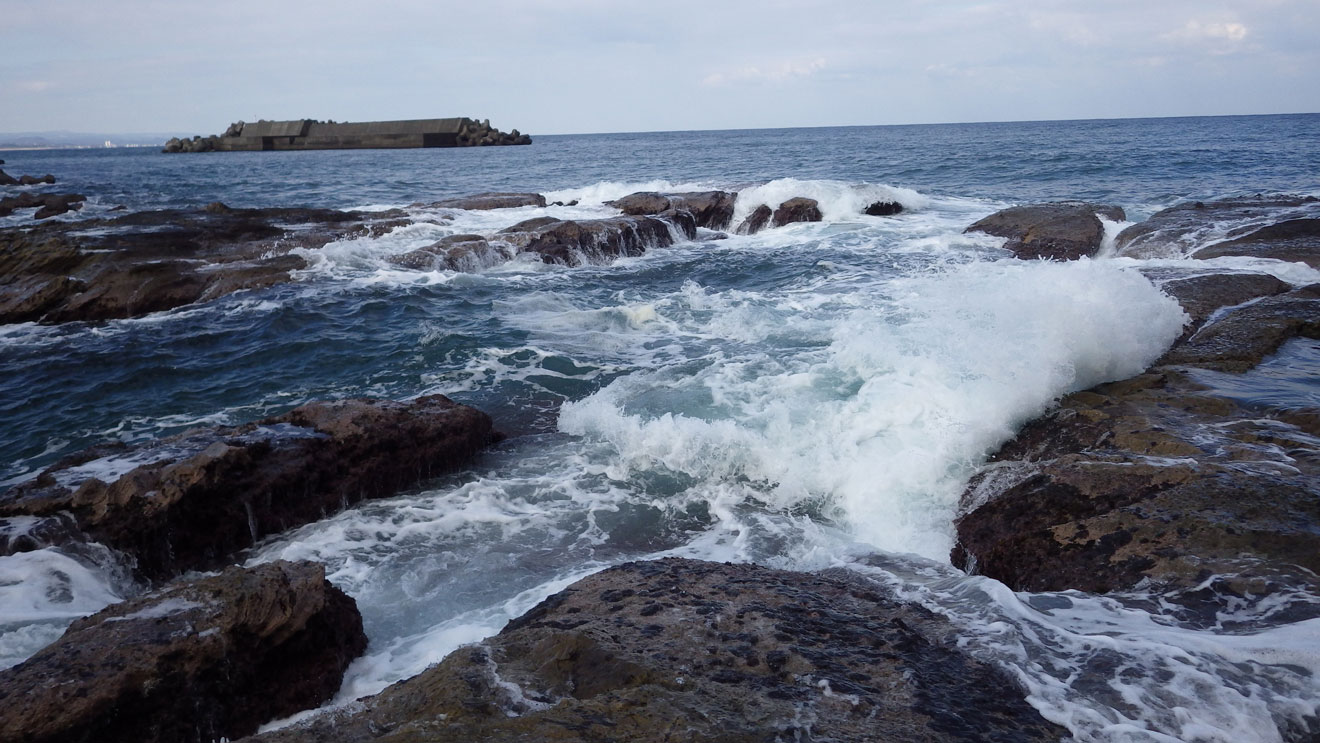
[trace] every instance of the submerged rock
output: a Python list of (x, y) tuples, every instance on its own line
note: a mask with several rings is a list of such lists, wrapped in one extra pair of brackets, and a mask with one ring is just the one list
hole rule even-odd
[(532, 193), (516, 193), (490, 192), (432, 202), (426, 206), (434, 208), (444, 208), (468, 210), (487, 210), (524, 207), (545, 207), (547, 203), (543, 195)]
[(232, 567), (218, 575), (185, 582), (110, 607), (74, 622), (61, 638), (21, 664), (0, 673), (0, 739), (17, 743), (171, 743), (187, 740), (210, 741), (253, 734), (261, 723), (316, 706), (333, 696), (349, 663), (363, 652), (367, 643), (355, 601), (327, 582), (320, 564), (279, 561), (250, 569)]
[(1320, 201), (1314, 197), (1278, 196), (1258, 196), (1206, 202), (1190, 202), (1160, 211), (1149, 218), (1120, 232), (1115, 241), (1120, 255), (1141, 258), (1193, 257), (1201, 259), (1237, 255), (1306, 262), (1313, 267), (1320, 267)]
[(845, 570), (810, 574), (672, 558), (621, 565), (584, 579), (548, 599), (483, 642), (460, 649), (426, 671), (352, 707), (253, 739), (266, 743), (447, 740), (494, 741), (657, 741), (895, 740), (911, 741), (1058, 740), (1067, 733), (1032, 710), (1009, 676), (959, 650), (952, 625), (929, 611), (888, 598), (874, 585)]
[(1104, 228), (1097, 214), (1113, 221), (1125, 220), (1125, 214), (1120, 207), (1079, 202), (1059, 202), (1055, 203), (1012, 207), (995, 213), (978, 221), (966, 228), (963, 232), (980, 232), (1008, 239), (1004, 246), (1017, 257), (1026, 259), (1043, 258), (1054, 260), (1075, 260), (1084, 256), (1092, 256), (1100, 249), (1104, 235)]
[(151, 579), (167, 578), (186, 570), (214, 568), (263, 537), (322, 518), (360, 500), (391, 495), (422, 480), (463, 466), (497, 437), (486, 414), (438, 395), (407, 402), (361, 399), (309, 403), (280, 416), (247, 425), (194, 431), (132, 447), (119, 444), (96, 447), (72, 456), (0, 496), (0, 517), (72, 515), (78, 528), (94, 540), (131, 555), (140, 574)]
[(772, 222), (775, 227), (781, 227), (791, 223), (806, 222), (819, 222), (823, 218), (817, 200), (804, 197), (795, 197), (780, 204), (773, 214)]
[(304, 258), (288, 253), (296, 248), (315, 249), (335, 240), (380, 233), (404, 223), (396, 213), (365, 214), (317, 209), (235, 209), (214, 203), (203, 209), (141, 212), (113, 218), (41, 225), (28, 229), (0, 230), (0, 323), (92, 321), (139, 316), (219, 297), (243, 289), (257, 289), (292, 280), (291, 272), (307, 267)]

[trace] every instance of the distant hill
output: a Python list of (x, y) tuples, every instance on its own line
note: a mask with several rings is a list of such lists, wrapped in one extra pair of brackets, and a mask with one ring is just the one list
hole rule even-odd
[(103, 148), (108, 140), (115, 146), (161, 146), (172, 137), (184, 136), (177, 132), (155, 133), (94, 133), (59, 131), (44, 131), (42, 132), (22, 132), (0, 133), (0, 150), (13, 149), (84, 147)]

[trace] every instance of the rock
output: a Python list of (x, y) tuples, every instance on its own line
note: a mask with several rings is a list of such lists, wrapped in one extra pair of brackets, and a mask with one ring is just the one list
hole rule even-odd
[(959, 651), (953, 626), (929, 611), (888, 598), (874, 585), (843, 569), (812, 574), (672, 558), (617, 566), (584, 579), (549, 598), (484, 642), (462, 648), (421, 674), (349, 708), (253, 739), (264, 743), (449, 740), (478, 741), (658, 741), (893, 740), (897, 741), (1058, 740), (1067, 733), (1032, 710), (1010, 676)]
[(878, 201), (869, 205), (864, 211), (865, 214), (871, 216), (888, 216), (898, 214), (903, 211), (903, 205), (895, 201)]
[(757, 206), (739, 225), (736, 229), (736, 234), (745, 235), (755, 234), (764, 228), (769, 222), (772, 212), (769, 206), (763, 204)]
[(684, 210), (692, 214), (698, 227), (716, 230), (727, 228), (732, 218), (736, 197), (734, 193), (722, 191), (664, 194), (649, 192), (638, 192), (605, 204), (618, 208), (627, 215), (658, 215), (670, 210)]
[(649, 215), (658, 214), (669, 209), (671, 205), (670, 199), (665, 195), (655, 192), (637, 192), (616, 200), (605, 202), (605, 205), (615, 207), (627, 215)]
[[(1271, 408), (1270, 380), (1234, 381), (1226, 373), (1246, 373), (1293, 338), (1320, 338), (1320, 286), (1279, 293), (1281, 283), (1271, 277), (1237, 274), (1179, 279), (1164, 285), (1192, 314), (1195, 331), (1187, 333), (1146, 374), (1064, 396), (1056, 410), (1026, 425), (972, 480), (963, 495), (953, 562), (1002, 581), (1015, 590), (1079, 590), (1104, 593), (1141, 587), (1160, 593), (1182, 622), (1214, 627), (1226, 610), (1273, 602), (1272, 621), (1292, 621), (1320, 614), (1320, 607), (1290, 603), (1289, 595), (1314, 595), (1320, 584), (1320, 450), (1320, 409)], [(1221, 390), (1244, 385), (1260, 390), (1239, 402)]]
[(1259, 301), (1229, 311), (1168, 351), (1157, 363), (1163, 365), (1187, 365), (1227, 372), (1244, 372), (1256, 366), (1261, 360), (1277, 351), (1285, 342), (1294, 337), (1320, 338), (1320, 302), (1307, 292), (1294, 292), (1264, 298)]
[[(0, 323), (90, 321), (139, 316), (217, 297), (240, 290), (260, 288), (291, 280), (291, 272), (307, 267), (305, 259), (288, 253), (295, 248), (316, 249), (332, 241), (399, 225), (398, 215), (389, 212), (368, 214), (312, 209), (232, 209), (219, 203), (197, 210), (169, 210), (133, 213), (113, 218), (51, 223), (28, 229), (0, 230)], [(18, 199), (40, 200), (41, 205), (75, 206), (82, 196), (19, 194)]]
[(1160, 284), (1161, 290), (1175, 298), (1189, 315), (1190, 321), (1184, 334), (1177, 342), (1185, 341), (1193, 333), (1215, 312), (1223, 308), (1233, 307), (1254, 299), (1288, 292), (1292, 288), (1289, 284), (1267, 274), (1236, 274), (1212, 274), (1173, 279)]
[(1104, 228), (1097, 214), (1113, 221), (1125, 220), (1125, 214), (1120, 207), (1077, 202), (1054, 203), (1013, 207), (999, 211), (972, 224), (963, 232), (980, 232), (1008, 239), (1004, 246), (1019, 258), (1029, 259), (1074, 260), (1084, 256), (1093, 256), (1100, 248), (1104, 235)]
[[(1280, 195), (1227, 199), (1209, 202), (1190, 202), (1160, 211), (1149, 218), (1120, 232), (1115, 241), (1120, 255), (1141, 258), (1195, 257), (1206, 258), (1221, 255), (1251, 255), (1271, 258), (1275, 250), (1281, 259), (1314, 261), (1316, 253), (1316, 228), (1314, 221), (1320, 214), (1320, 201), (1315, 198)], [(1217, 237), (1208, 238), (1218, 241), (1207, 245), (1207, 233)]]
[(640, 255), (651, 248), (673, 245), (676, 231), (688, 240), (696, 236), (695, 220), (689, 212), (672, 210), (655, 216), (630, 216), (593, 220), (565, 220), (543, 225), (523, 233), (506, 233), (501, 237), (523, 252), (538, 253), (544, 262), (569, 265), (602, 264), (619, 257)]
[(438, 201), (427, 205), (432, 208), (444, 208), (470, 210), (486, 210), (523, 207), (546, 207), (546, 201), (543, 195), (530, 193), (484, 193), (469, 196)]
[(355, 602), (325, 580), (322, 566), (311, 563), (276, 562), (249, 569), (233, 567), (216, 576), (186, 582), (119, 604), (75, 622), (58, 641), (14, 668), (0, 672), (0, 739), (17, 743), (210, 741), (253, 734), (261, 723), (313, 707), (333, 696), (350, 661), (362, 653), (367, 643)]
[(53, 175), (47, 174), (40, 177), (36, 177), (28, 175), (19, 176), (19, 184), (24, 185), (54, 184), (56, 181)]
[(367, 399), (309, 403), (280, 416), (242, 426), (202, 429), (131, 447), (118, 444), (95, 447), (65, 459), (0, 496), (0, 517), (72, 515), (79, 529), (94, 540), (133, 556), (140, 575), (150, 579), (168, 578), (185, 570), (214, 568), (259, 539), (326, 516), (360, 500), (388, 496), (425, 479), (466, 465), (478, 451), (499, 438), (486, 414), (438, 395), (407, 402)]
[(387, 259), (392, 263), (407, 268), (430, 271), (444, 270), (473, 272), (509, 259), (504, 253), (495, 248), (482, 236), (471, 234), (461, 234), (446, 237), (429, 246)]
[(76, 209), (81, 208), (81, 204), (86, 200), (84, 196), (79, 194), (49, 194), (21, 193), (13, 197), (0, 198), (0, 216), (8, 216), (18, 209), (38, 207), (38, 211), (34, 213), (34, 219), (44, 219)]
[(784, 202), (774, 211), (772, 220), (773, 226), (778, 227), (797, 222), (818, 222), (823, 219), (816, 200), (803, 197), (795, 197)]
[[(7, 174), (2, 170), (0, 170), (0, 186), (8, 186), (19, 185), (20, 181)], [(4, 161), (0, 161), (1, 164)]]
[(1203, 259), (1225, 256), (1248, 256), (1274, 259), (1291, 262), (1303, 262), (1314, 268), (1320, 268), (1320, 218), (1299, 218), (1268, 225), (1244, 236), (1211, 245), (1196, 251), (1193, 257)]

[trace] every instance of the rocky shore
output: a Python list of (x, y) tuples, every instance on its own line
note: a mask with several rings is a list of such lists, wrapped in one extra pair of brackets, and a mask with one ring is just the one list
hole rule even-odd
[[(337, 691), (347, 664), (366, 647), (356, 606), (314, 564), (280, 562), (243, 569), (229, 563), (260, 539), (465, 465), (499, 437), (487, 415), (438, 395), (405, 402), (363, 399), (311, 403), (246, 426), (206, 428), (135, 446), (107, 445), (73, 455), (0, 496), (0, 554), (101, 543), (115, 550), (152, 591), (78, 621), (56, 643), (0, 675), (0, 738), (16, 741), (212, 740), (252, 735), (263, 722), (321, 704)], [(553, 595), (496, 634), (377, 694), (253, 741), (584, 740), (857, 740), (980, 741), (1059, 740), (1069, 733), (1034, 710), (1016, 680), (968, 651), (950, 622), (844, 569), (805, 573), (677, 559), (619, 564)], [(1139, 268), (1188, 313), (1184, 335), (1143, 374), (1072, 393), (1005, 443), (973, 477), (962, 496), (952, 564), (1019, 590), (1125, 594), (1139, 589), (1177, 624), (1235, 630), (1224, 610), (1250, 608), (1254, 627), (1320, 616), (1320, 485), (1320, 406), (1314, 398), (1258, 397), (1240, 392), (1279, 354), (1312, 352), (1320, 338), (1320, 285), (1295, 285), (1259, 271), (1183, 261)], [(0, 322), (95, 320), (133, 316), (287, 281), (306, 261), (289, 251), (407, 226), (407, 211), (368, 214), (322, 210), (237, 210), (214, 204), (202, 210), (145, 213), (0, 231)], [(1005, 238), (1005, 250), (1021, 259), (1076, 260), (1107, 252), (1130, 257), (1184, 256), (1187, 237), (1213, 221), (1238, 220), (1246, 226), (1189, 257), (1266, 257), (1320, 267), (1320, 236), (1307, 199), (1263, 197), (1174, 206), (1106, 240), (1106, 223), (1126, 219), (1119, 207), (1075, 202), (1019, 206), (991, 215), (966, 229)], [(554, 264), (600, 263), (677, 243), (821, 220), (820, 205), (805, 197), (755, 206), (735, 228), (736, 194), (637, 192), (611, 203), (621, 214), (597, 220), (538, 217), (490, 234), (455, 235), (391, 259), (415, 270), (475, 270), (523, 255)], [(542, 195), (493, 193), (424, 205), (432, 210), (544, 207)], [(898, 214), (902, 205), (879, 201), (863, 210), (872, 217)], [(1287, 732), (1299, 741), (1320, 733), (1320, 720)]]

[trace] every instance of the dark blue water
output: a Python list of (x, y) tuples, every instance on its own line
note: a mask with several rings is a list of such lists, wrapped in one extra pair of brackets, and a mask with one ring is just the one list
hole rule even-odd
[[(1206, 740), (1270, 740), (1275, 720), (1320, 693), (1314, 677), (1289, 669), (1249, 687), (1204, 682), (1234, 675), (1232, 659), (1285, 647), (1294, 667), (1316, 667), (1317, 627), (1290, 627), (1222, 652), (1218, 636), (1182, 630), (1115, 604), (1073, 596), (1067, 617), (1042, 619), (1003, 586), (946, 565), (957, 501), (969, 474), (1006, 438), (1067, 391), (1136, 374), (1182, 332), (1182, 311), (1122, 258), (1058, 264), (1004, 260), (996, 239), (961, 234), (966, 225), (1005, 205), (1066, 198), (1117, 203), (1135, 220), (1182, 200), (1278, 192), (1320, 195), (1320, 115), (626, 134), (538, 137), (532, 147), (169, 155), (147, 150), (3, 152), (8, 173), (56, 174), (59, 189), (89, 196), (82, 220), (121, 204), (137, 210), (223, 202), (233, 206), (399, 207), (479, 191), (536, 191), (579, 206), (480, 213), (410, 208), (417, 223), (379, 238), (346, 241), (306, 254), (312, 267), (293, 283), (133, 320), (0, 329), (0, 484), (21, 480), (64, 455), (105, 440), (140, 441), (197, 426), (246, 422), (313, 400), (366, 395), (400, 399), (437, 391), (488, 411), (510, 438), (465, 472), (270, 540), (253, 559), (315, 558), (361, 605), (373, 646), (340, 695), (346, 700), (418, 671), (461, 643), (479, 639), (576, 577), (621, 560), (673, 554), (813, 569), (881, 550), (893, 569), (878, 577), (956, 619), (973, 647), (1032, 681), (1039, 704), (1064, 711), (1074, 732), (1094, 740), (1176, 739), (1197, 720), (1218, 731)], [(516, 261), (471, 274), (403, 270), (386, 260), (450, 234), (495, 231), (528, 217), (592, 218), (618, 214), (602, 202), (640, 189), (736, 189), (741, 210), (802, 194), (819, 200), (825, 220), (714, 242), (687, 242), (608, 265), (568, 268)], [(13, 663), (56, 637), (72, 613), (43, 597), (54, 572), (79, 577), (73, 614), (93, 611), (127, 590), (97, 570), (47, 550), (0, 560), (0, 662)], [(1113, 637), (1124, 659), (1111, 678), (1059, 679), (1042, 670), (1086, 662), (1099, 634)], [(1235, 264), (1302, 284), (1320, 280), (1310, 268), (1260, 261)], [(1105, 684), (1134, 699), (1120, 714), (1082, 689)], [(907, 207), (898, 218), (861, 217), (867, 202), (895, 198)]]
[(889, 183), (931, 193), (1022, 202), (1071, 198), (1108, 201), (1126, 205), (1164, 204), (1180, 199), (1320, 189), (1320, 114), (1293, 115), (680, 132), (542, 136), (530, 147), (455, 149), (202, 154), (192, 157), (163, 157), (153, 150), (74, 150), (6, 153), (9, 173), (55, 173), (65, 188), (136, 208), (196, 205), (220, 200), (235, 206), (308, 205), (335, 207), (430, 200), (486, 190), (541, 191), (577, 187), (600, 181), (707, 181), (728, 185), (786, 177)]

